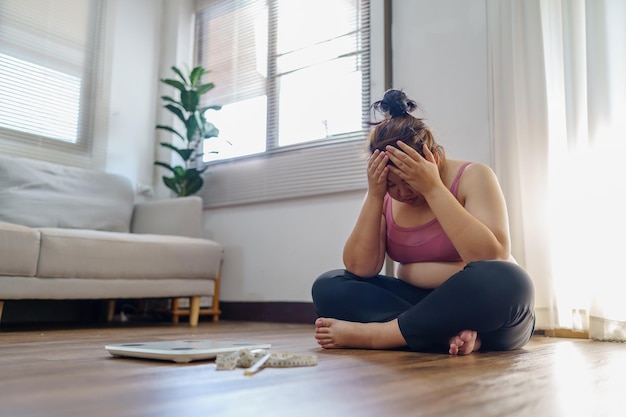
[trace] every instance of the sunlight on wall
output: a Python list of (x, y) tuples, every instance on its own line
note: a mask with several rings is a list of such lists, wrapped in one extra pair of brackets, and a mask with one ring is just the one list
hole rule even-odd
[(553, 267), (559, 319), (559, 326), (583, 330), (587, 328), (586, 310), (590, 315), (618, 321), (626, 321), (626, 304), (624, 298), (623, 240), (626, 235), (626, 221), (624, 217), (623, 202), (625, 189), (623, 156), (626, 146), (617, 135), (611, 139), (551, 156), (550, 191), (549, 195), (551, 248), (553, 255)]

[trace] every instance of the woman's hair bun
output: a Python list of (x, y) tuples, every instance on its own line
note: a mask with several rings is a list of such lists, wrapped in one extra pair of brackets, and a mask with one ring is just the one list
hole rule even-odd
[(375, 109), (388, 114), (392, 117), (400, 116), (413, 111), (418, 107), (417, 104), (414, 100), (409, 99), (403, 91), (391, 89), (385, 92), (383, 99), (374, 103), (373, 106)]

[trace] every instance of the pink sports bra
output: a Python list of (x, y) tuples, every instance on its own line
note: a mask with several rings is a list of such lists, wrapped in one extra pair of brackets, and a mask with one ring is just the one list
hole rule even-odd
[[(386, 220), (387, 232), (386, 246), (387, 252), (391, 259), (402, 264), (424, 262), (453, 262), (462, 260), (452, 243), (436, 218), (425, 224), (415, 227), (400, 227), (393, 220), (391, 199), (387, 193), (384, 200), (383, 212)], [(467, 162), (461, 166), (450, 188), (452, 194), (457, 197), (459, 180), (464, 171), (472, 162)]]

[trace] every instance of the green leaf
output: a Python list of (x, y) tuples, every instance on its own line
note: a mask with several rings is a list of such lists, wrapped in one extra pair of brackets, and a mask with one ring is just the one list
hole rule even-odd
[(187, 170), (185, 170), (185, 168), (181, 166), (177, 166), (173, 168), (173, 170), (175, 177), (181, 179), (181, 180), (184, 179)]
[(181, 92), (181, 102), (185, 110), (189, 112), (195, 112), (199, 102), (199, 96), (195, 91), (191, 90), (186, 90), (183, 92)]
[(186, 162), (188, 161), (190, 157), (193, 152), (193, 149), (182, 149), (175, 146), (169, 143), (163, 142), (159, 144), (164, 147), (168, 148), (172, 150), (176, 153)]
[(173, 103), (179, 105), (181, 108), (183, 104), (176, 100), (171, 97), (167, 96), (161, 96), (161, 99), (164, 101)]
[[(188, 169), (187, 169), (184, 176), (182, 177), (186, 180), (189, 180), (194, 178), (200, 175), (203, 171), (201, 171), (195, 168), (190, 168)], [(203, 170), (206, 169), (205, 167)]]
[(185, 190), (185, 195), (191, 195), (199, 191), (202, 187), (204, 183), (204, 180), (199, 176), (197, 176), (187, 182)]
[(208, 167), (205, 167), (201, 169), (193, 168), (189, 168), (185, 174), (184, 178), (188, 180), (193, 178), (195, 177), (199, 177), (202, 173), (208, 169)]
[(176, 66), (172, 66), (171, 69), (182, 79), (185, 84), (188, 84), (188, 82), (186, 78), (183, 74)]
[(170, 105), (163, 106), (173, 113), (184, 123), (186, 122), (185, 116), (184, 115), (180, 108), (170, 104)]
[(204, 139), (208, 139), (213, 137), (217, 137), (219, 134), (219, 130), (213, 123), (209, 122), (205, 122), (203, 130), (203, 136), (202, 136)]
[(180, 133), (171, 127), (162, 125), (157, 125), (156, 128), (168, 131), (176, 135), (182, 140), (186, 140)]
[(201, 66), (197, 66), (191, 71), (190, 76), (190, 83), (192, 87), (196, 86), (196, 85), (204, 74), (205, 73), (205, 69)]
[(197, 131), (199, 126), (197, 120), (197, 114), (194, 114), (187, 120), (185, 124), (187, 129), (187, 136), (186, 136), (188, 141), (192, 141)]
[(212, 83), (209, 83), (198, 86), (196, 89), (198, 95), (202, 95), (206, 93), (215, 87), (216, 86)]
[(195, 114), (196, 123), (198, 126), (199, 136), (203, 138), (204, 133), (204, 129), (206, 124), (206, 119), (202, 114), (198, 113)]
[(186, 90), (186, 86), (182, 83), (176, 80), (170, 79), (161, 79), (161, 83), (162, 82), (169, 85), (174, 87), (180, 91), (182, 92), (182, 91)]
[(182, 192), (182, 188), (180, 185), (174, 178), (168, 177), (163, 176), (163, 181), (166, 186), (173, 191), (178, 196), (184, 196), (180, 193)]
[(156, 161), (154, 164), (165, 168), (172, 172), (175, 172), (173, 167), (168, 164), (164, 163), (165, 162)]
[(179, 150), (178, 153), (185, 162), (187, 162), (191, 156), (193, 152), (193, 149), (186, 149), (182, 150)]
[(161, 142), (160, 145), (164, 147), (168, 148), (178, 153), (178, 152), (182, 150), (182, 149), (175, 146), (170, 143), (165, 142)]
[(199, 113), (204, 115), (204, 113), (208, 110), (215, 110), (217, 111), (221, 110), (222, 106), (220, 105), (214, 105), (212, 106), (207, 106), (198, 108), (197, 110)]

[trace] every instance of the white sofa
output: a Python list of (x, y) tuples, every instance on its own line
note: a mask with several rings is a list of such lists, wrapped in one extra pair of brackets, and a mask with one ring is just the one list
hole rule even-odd
[[(223, 249), (219, 243), (202, 237), (202, 201), (199, 196), (135, 203), (133, 187), (129, 180), (121, 176), (94, 170), (66, 166), (24, 158), (0, 156), (0, 320), (4, 301), (26, 299), (110, 299), (108, 317), (112, 318), (116, 299), (169, 298), (190, 297), (190, 307), (187, 311), (176, 307), (172, 311), (175, 323), (179, 316), (189, 314), (189, 324), (196, 327), (200, 313), (211, 315), (215, 321), (219, 316), (219, 288)], [(200, 310), (200, 298), (212, 296), (212, 308)]]

